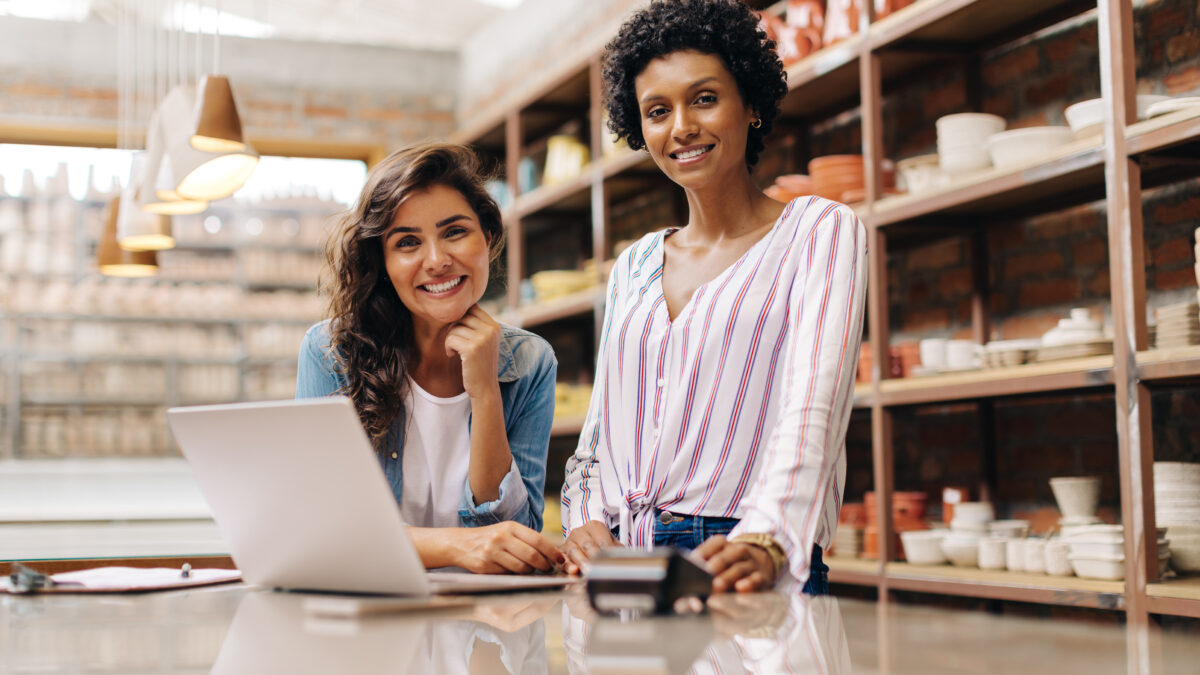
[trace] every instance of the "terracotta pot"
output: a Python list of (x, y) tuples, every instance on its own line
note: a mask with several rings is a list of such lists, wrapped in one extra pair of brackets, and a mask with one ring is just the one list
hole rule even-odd
[(790, 0), (787, 5), (786, 18), (787, 24), (799, 28), (808, 28), (816, 30), (819, 37), (825, 26), (825, 10), (824, 3), (820, 0)]
[(839, 516), (839, 525), (845, 525), (850, 527), (859, 528), (865, 527), (867, 522), (866, 508), (864, 503), (843, 503)]
[(823, 42), (826, 46), (832, 45), (856, 33), (858, 28), (861, 0), (828, 0), (826, 8)]

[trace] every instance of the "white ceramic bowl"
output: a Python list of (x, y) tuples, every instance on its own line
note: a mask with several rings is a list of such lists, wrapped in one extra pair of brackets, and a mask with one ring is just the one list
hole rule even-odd
[(1181, 572), (1200, 572), (1200, 540), (1193, 542), (1179, 542), (1172, 540), (1170, 545), (1171, 557), (1171, 566), (1175, 569)]
[(962, 502), (955, 505), (954, 512), (954, 519), (964, 523), (970, 523), (985, 524), (994, 520), (994, 506), (989, 502)]
[(947, 350), (947, 346), (948, 340), (944, 338), (927, 338), (919, 341), (918, 346), (921, 363), (924, 366), (935, 369), (941, 369), (946, 366)]
[(1124, 580), (1124, 561), (1122, 557), (1117, 559), (1102, 557), (1069, 555), (1069, 560), (1076, 575), (1082, 578), (1110, 580)]
[(1007, 567), (1006, 554), (1007, 538), (983, 538), (978, 541), (978, 564), (981, 569), (990, 570), (1003, 570)]
[(943, 540), (947, 535), (944, 530), (919, 530), (901, 532), (900, 536), (906, 560), (911, 564), (920, 565), (933, 565), (944, 564), (947, 560), (941, 545)]
[(944, 116), (938, 119), (935, 124), (939, 139), (944, 138), (979, 137), (985, 137), (1003, 130), (1007, 127), (1004, 118), (996, 115), (984, 113), (958, 113)]
[(939, 157), (940, 167), (943, 172), (951, 174), (958, 172), (970, 171), (988, 168), (992, 165), (991, 155), (982, 141), (978, 147), (971, 147), (952, 150), (939, 150)]
[(898, 187), (912, 194), (927, 192), (938, 187), (942, 177), (942, 172), (937, 154), (928, 154), (901, 160), (896, 163), (898, 178)]
[(998, 168), (1017, 166), (1030, 163), (1056, 148), (1071, 142), (1074, 137), (1069, 127), (1047, 126), (1043, 127), (1030, 127), (1005, 131), (993, 135), (988, 138), (987, 145), (993, 165)]
[[(1081, 138), (1102, 133), (1107, 110), (1103, 99), (1091, 99), (1068, 106), (1064, 111), (1064, 115), (1072, 131), (1077, 138)], [(1137, 111), (1138, 119), (1148, 118), (1150, 109), (1153, 105), (1170, 97), (1158, 95), (1137, 95)]]
[(953, 534), (942, 539), (941, 548), (947, 559), (956, 566), (978, 567), (979, 551), (978, 543), (981, 538), (969, 535)]
[(1017, 519), (991, 521), (987, 526), (989, 533), (997, 536), (1021, 538), (1027, 536), (1030, 525), (1029, 520)]
[(1067, 517), (1073, 517), (1094, 516), (1097, 510), (1101, 484), (1100, 477), (1056, 477), (1050, 479), (1050, 485), (1062, 514)]

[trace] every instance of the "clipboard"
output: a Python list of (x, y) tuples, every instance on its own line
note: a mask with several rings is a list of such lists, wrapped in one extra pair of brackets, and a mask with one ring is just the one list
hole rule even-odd
[(13, 563), (13, 573), (0, 579), (0, 592), (25, 595), (38, 594), (137, 593), (191, 588), (235, 582), (242, 580), (240, 570), (220, 569), (192, 569), (186, 564), (181, 568), (103, 567), (45, 575), (19, 563)]

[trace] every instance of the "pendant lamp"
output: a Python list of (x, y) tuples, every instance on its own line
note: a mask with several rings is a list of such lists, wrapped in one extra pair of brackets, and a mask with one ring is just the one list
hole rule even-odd
[[(164, 166), (162, 159), (164, 151), (160, 126), (157, 115), (153, 115), (149, 124), (146, 152), (135, 155), (132, 172), (133, 180), (133, 191), (136, 202), (142, 210), (152, 214), (171, 215), (186, 215), (200, 213), (209, 207), (207, 201), (184, 199), (173, 193), (159, 192), (155, 187)], [(121, 241), (133, 234), (121, 229)]]
[(145, 213), (134, 206), (131, 193), (127, 191), (123, 199), (119, 197), (114, 198), (109, 202), (106, 224), (97, 248), (97, 265), (100, 273), (109, 276), (132, 277), (144, 277), (156, 275), (158, 271), (157, 254), (154, 250), (138, 251), (130, 251), (120, 247), (117, 240), (118, 222), (123, 215), (135, 217), (154, 218), (166, 218)]
[(244, 140), (242, 126), (231, 86), (228, 78), (221, 75), (206, 75), (199, 81), (195, 129), (190, 139), (191, 146), (198, 150), (212, 152), (233, 152), (245, 150), (247, 146)]
[[(227, 197), (241, 188), (257, 166), (259, 154), (246, 143), (242, 150), (213, 152), (198, 150), (192, 145), (194, 125), (195, 94), (191, 87), (174, 88), (163, 100), (158, 110), (165, 153), (162, 159), (175, 185), (156, 185), (156, 192), (161, 197), (172, 194), (184, 199), (210, 201)], [(160, 177), (157, 169), (153, 175)]]

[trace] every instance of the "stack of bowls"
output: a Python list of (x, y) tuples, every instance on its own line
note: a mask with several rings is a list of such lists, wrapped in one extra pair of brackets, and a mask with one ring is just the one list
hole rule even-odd
[[(1124, 579), (1124, 534), (1122, 525), (1099, 524), (1074, 528), (1062, 535), (1062, 541), (1066, 542), (1069, 548), (1069, 560), (1076, 575), (1083, 578), (1114, 580)], [(1171, 555), (1166, 529), (1159, 527), (1158, 532), (1158, 554), (1160, 573), (1164, 572)]]
[(943, 528), (935, 530), (919, 530), (907, 531), (900, 533), (901, 540), (904, 557), (910, 564), (921, 565), (936, 565), (945, 563), (947, 559), (941, 544), (948, 534)]
[(983, 113), (961, 113), (941, 117), (936, 122), (938, 154), (941, 171), (948, 173), (988, 168), (992, 161), (988, 149), (987, 139), (992, 135), (1004, 130), (1006, 126), (1005, 120), (999, 116)]
[[(808, 166), (812, 189), (812, 194), (832, 200), (853, 203), (861, 201), (865, 198), (865, 186), (864, 159), (862, 155), (829, 155), (812, 159)], [(881, 161), (883, 187), (885, 192), (894, 192), (895, 184), (895, 165), (889, 160)]]
[(981, 541), (989, 535), (989, 524), (994, 521), (994, 508), (990, 502), (961, 502), (954, 506), (954, 514), (950, 524), (950, 532), (942, 541), (942, 550), (951, 563), (957, 566), (977, 567), (980, 563)]
[[(1076, 103), (1064, 109), (1064, 115), (1071, 130), (1076, 138), (1082, 138), (1099, 135), (1103, 132), (1104, 121), (1108, 109), (1103, 99), (1096, 98)], [(1161, 95), (1137, 95), (1137, 102), (1138, 119), (1146, 119), (1150, 114), (1150, 109), (1156, 104), (1171, 97)]]
[(1169, 540), (1172, 559), (1172, 567), (1181, 572), (1200, 572), (1200, 463), (1178, 462), (1154, 462), (1155, 519), (1158, 526), (1164, 529)]
[(767, 195), (781, 202), (789, 202), (796, 198), (813, 194), (813, 183), (809, 176), (801, 174), (787, 174), (778, 176), (772, 185), (764, 190)]
[[(903, 553), (901, 534), (903, 532), (929, 529), (925, 521), (927, 495), (922, 492), (901, 492), (893, 492), (892, 509), (894, 545)], [(878, 534), (877, 501), (873, 490), (864, 494), (864, 502), (866, 513), (866, 526), (863, 532), (862, 558), (878, 558)]]

